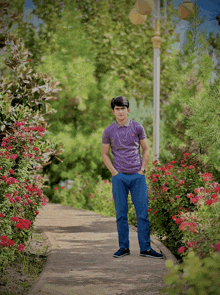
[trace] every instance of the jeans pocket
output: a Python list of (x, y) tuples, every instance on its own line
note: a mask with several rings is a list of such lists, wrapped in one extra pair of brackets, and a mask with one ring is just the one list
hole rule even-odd
[(114, 176), (111, 177), (114, 178), (119, 175), (120, 172), (117, 172), (119, 173)]
[(138, 173), (137, 172), (138, 175), (143, 176), (145, 177), (146, 176)]

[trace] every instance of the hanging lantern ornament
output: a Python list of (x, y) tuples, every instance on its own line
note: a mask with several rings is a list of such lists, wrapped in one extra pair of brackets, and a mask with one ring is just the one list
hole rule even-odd
[(155, 3), (154, 5), (154, 0), (137, 0), (136, 7), (137, 12), (142, 15), (146, 15), (151, 13), (154, 9)]
[(186, 0), (180, 7), (178, 11), (179, 15), (179, 17), (183, 20), (188, 20), (193, 17), (194, 8), (194, 4), (189, 0)]
[(147, 17), (147, 16), (139, 14), (136, 9), (135, 6), (134, 6), (132, 10), (130, 12), (129, 17), (130, 21), (134, 24), (140, 24), (144, 23)]

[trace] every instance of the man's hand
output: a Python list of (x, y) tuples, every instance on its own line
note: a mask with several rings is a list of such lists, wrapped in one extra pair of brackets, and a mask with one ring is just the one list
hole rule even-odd
[(138, 173), (138, 174), (145, 175), (145, 174), (141, 169)]
[(117, 171), (113, 173), (112, 174), (113, 177), (117, 175), (119, 172)]

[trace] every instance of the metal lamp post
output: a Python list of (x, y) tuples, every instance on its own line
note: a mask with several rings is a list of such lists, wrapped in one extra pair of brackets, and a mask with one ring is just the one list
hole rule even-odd
[[(154, 113), (153, 136), (153, 160), (159, 161), (159, 147), (160, 125), (160, 48), (162, 40), (160, 36), (160, 19), (164, 18), (166, 23), (167, 17), (167, 0), (164, 0), (164, 17), (160, 16), (160, 0), (137, 0), (136, 6), (132, 10), (129, 15), (130, 21), (134, 24), (143, 24), (146, 18), (142, 17), (150, 14), (153, 10), (156, 12), (153, 16), (155, 23), (154, 38), (153, 36), (152, 40), (154, 51), (154, 78), (153, 91)], [(180, 6), (179, 15), (181, 19), (188, 19), (193, 9), (193, 5), (190, 0), (185, 0), (185, 2)], [(137, 23), (137, 19), (139, 20)], [(154, 9), (155, 4), (155, 11)]]
[(153, 97), (154, 107), (154, 114), (153, 135), (153, 160), (159, 160), (159, 147), (160, 125), (160, 48), (162, 40), (160, 36), (160, 0), (156, 0), (156, 11), (155, 16), (156, 20), (155, 25), (154, 36), (152, 39), (154, 51), (154, 78), (153, 91), (154, 99)]
[[(136, 7), (133, 8), (129, 15), (130, 20), (133, 24), (137, 24), (137, 18), (139, 20), (138, 25), (144, 22), (146, 18), (141, 19), (140, 15), (145, 16), (153, 11), (155, 5), (155, 15), (153, 16), (156, 21), (155, 24), (154, 36), (152, 39), (154, 51), (154, 82), (153, 89), (154, 97), (153, 102), (154, 100), (154, 113), (153, 136), (153, 160), (159, 160), (159, 137), (160, 131), (159, 133), (160, 119), (160, 48), (162, 39), (160, 36), (160, 0), (137, 0)], [(167, 0), (165, 0), (165, 7), (167, 3)], [(166, 8), (165, 11), (166, 14)]]

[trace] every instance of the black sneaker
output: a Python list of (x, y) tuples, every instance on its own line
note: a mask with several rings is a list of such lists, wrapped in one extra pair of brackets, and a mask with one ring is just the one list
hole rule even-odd
[(116, 252), (115, 252), (113, 256), (117, 258), (125, 256), (130, 254), (130, 252), (129, 248), (125, 249), (120, 249)]
[(140, 253), (140, 256), (150, 257), (152, 258), (156, 258), (163, 259), (164, 257), (162, 254), (158, 253), (151, 248), (150, 250), (144, 251)]

